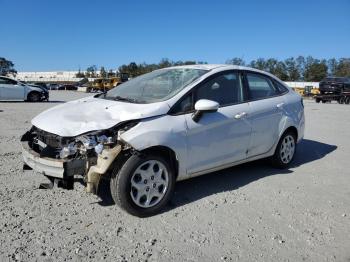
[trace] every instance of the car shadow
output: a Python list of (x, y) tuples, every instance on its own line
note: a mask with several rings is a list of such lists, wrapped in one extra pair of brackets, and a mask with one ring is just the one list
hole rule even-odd
[[(233, 191), (250, 183), (268, 176), (277, 175), (286, 175), (294, 173), (291, 169), (302, 165), (308, 163), (321, 159), (332, 152), (337, 149), (337, 146), (324, 143), (312, 140), (304, 139), (298, 144), (297, 153), (289, 169), (278, 169), (271, 167), (269, 161), (265, 159), (251, 162), (190, 179), (183, 181), (177, 183), (173, 197), (167, 206), (163, 211), (164, 212), (174, 209), (214, 194), (229, 191)], [(101, 199), (101, 201), (97, 203), (103, 206), (114, 205), (111, 195), (108, 181), (105, 180), (100, 183), (98, 195)]]

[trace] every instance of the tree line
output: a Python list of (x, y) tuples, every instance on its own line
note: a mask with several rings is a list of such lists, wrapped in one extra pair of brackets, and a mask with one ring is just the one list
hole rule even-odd
[(317, 82), (328, 76), (346, 77), (350, 77), (350, 58), (342, 58), (338, 59), (332, 58), (327, 60), (314, 58), (311, 56), (305, 57), (300, 56), (296, 57), (291, 57), (284, 60), (279, 60), (272, 58), (267, 59), (259, 58), (246, 63), (242, 58), (233, 58), (226, 61), (227, 64), (231, 64), (247, 66), (269, 72), (284, 81), (304, 81)]
[[(118, 67), (117, 71), (121, 73), (128, 73), (130, 77), (135, 77), (147, 73), (151, 72), (155, 70), (172, 66), (188, 65), (199, 64), (207, 64), (206, 62), (196, 61), (177, 61), (175, 62), (165, 58), (158, 63), (151, 64), (143, 63), (138, 64), (134, 62), (128, 64), (124, 64)], [(117, 75), (111, 69), (107, 71), (103, 65), (98, 72), (97, 65), (92, 65), (87, 68), (85, 72), (80, 71), (76, 75), (76, 77), (103, 77), (101, 78), (109, 77), (113, 77)]]
[[(309, 56), (299, 56), (297, 57), (291, 57), (283, 60), (279, 60), (274, 58), (260, 58), (247, 62), (241, 58), (235, 57), (226, 61), (227, 64), (246, 66), (269, 72), (284, 81), (307, 81), (316, 82), (320, 81), (327, 76), (350, 77), (350, 58), (342, 58), (320, 59)], [(172, 66), (199, 64), (206, 64), (208, 62), (191, 60), (185, 61), (173, 61), (164, 57), (159, 63), (154, 63), (150, 64), (144, 63), (138, 63), (133, 62), (119, 66), (117, 71), (121, 73), (128, 73), (130, 77), (135, 77), (155, 70)], [(117, 76), (113, 70), (107, 70), (102, 66), (99, 71), (95, 65), (92, 65), (87, 68), (85, 72), (79, 71), (76, 75), (76, 77), (100, 77), (104, 78)], [(1, 57), (0, 58), (0, 75), (14, 74), (16, 73), (13, 62)]]
[(14, 68), (14, 64), (13, 62), (8, 60), (3, 57), (0, 57), (0, 76), (5, 76), (9, 74), (16, 74), (17, 72)]
[[(246, 66), (269, 72), (284, 81), (303, 81), (318, 82), (327, 76), (350, 77), (350, 58), (344, 58), (318, 59), (311, 56), (303, 57), (305, 56), (300, 56), (296, 57), (291, 57), (283, 60), (279, 60), (274, 58), (264, 59), (266, 58), (260, 58), (247, 62), (240, 58), (235, 57), (226, 61), (227, 64)], [(164, 57), (158, 64), (153, 63), (153, 64), (142, 63), (138, 64), (134, 62), (128, 64), (124, 64), (119, 67), (117, 71), (124, 73), (128, 73), (132, 78), (155, 70), (172, 66), (198, 64), (207, 64), (207, 62), (190, 60), (188, 61), (172, 61)], [(104, 77), (113, 74), (111, 70), (107, 72), (102, 66), (100, 76)], [(96, 67), (94, 66), (87, 69), (87, 73), (89, 76), (93, 72)]]
[[(240, 58), (235, 57), (226, 61), (227, 64), (246, 66), (269, 72), (284, 81), (304, 81), (317, 82), (328, 76), (350, 77), (350, 58), (342, 58), (338, 59), (332, 58), (327, 60), (314, 58), (311, 56), (305, 57), (300, 56), (296, 57), (292, 57), (282, 60), (271, 58), (267, 59), (261, 58), (247, 62)], [(134, 77), (154, 70), (171, 66), (197, 64), (207, 64), (206, 62), (188, 61), (183, 62), (179, 61), (175, 62), (168, 59), (163, 59), (157, 64), (148, 64), (144, 63), (140, 64), (133, 62), (128, 65), (124, 64), (117, 69), (121, 72), (129, 73), (130, 76)]]

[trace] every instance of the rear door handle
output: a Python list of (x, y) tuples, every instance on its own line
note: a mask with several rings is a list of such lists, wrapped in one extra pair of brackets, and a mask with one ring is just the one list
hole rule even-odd
[(284, 106), (284, 103), (280, 103), (275, 106), (280, 109), (281, 108)]
[(248, 114), (246, 112), (242, 112), (237, 114), (233, 117), (236, 119), (240, 119), (246, 116)]

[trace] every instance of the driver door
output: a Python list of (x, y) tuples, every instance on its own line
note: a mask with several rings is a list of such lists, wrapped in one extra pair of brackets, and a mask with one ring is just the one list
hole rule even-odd
[(190, 175), (211, 170), (246, 158), (248, 148), (251, 134), (251, 125), (247, 117), (250, 112), (249, 104), (245, 101), (241, 73), (233, 71), (226, 71), (215, 75), (208, 80), (197, 87), (193, 93), (194, 103), (201, 99), (206, 99), (218, 102), (221, 105), (217, 112), (204, 113), (197, 123), (192, 118), (192, 113), (186, 114), (188, 154), (189, 158), (187, 170)]

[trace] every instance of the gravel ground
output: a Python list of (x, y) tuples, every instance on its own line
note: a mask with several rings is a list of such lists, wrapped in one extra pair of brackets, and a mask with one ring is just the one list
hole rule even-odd
[(69, 191), (60, 189), (46, 190), (38, 189), (39, 184), (46, 181), (45, 177), (30, 171), (23, 172), (19, 141), (20, 136), (30, 127), (30, 120), (40, 112), (65, 101), (83, 97), (87, 94), (65, 91), (52, 91), (51, 103), (0, 102), (0, 261), (93, 261), (97, 260), (118, 261), (343, 261), (350, 261), (350, 173), (349, 169), (350, 153), (350, 106), (331, 104), (317, 104), (311, 101), (305, 101), (306, 119), (307, 123), (305, 138), (299, 146), (297, 155), (292, 168), (283, 171), (273, 169), (264, 161), (254, 162), (178, 183), (174, 197), (164, 213), (150, 218), (141, 219), (128, 215), (113, 204), (107, 194), (97, 196), (85, 193), (82, 183), (75, 183), (75, 189)]

